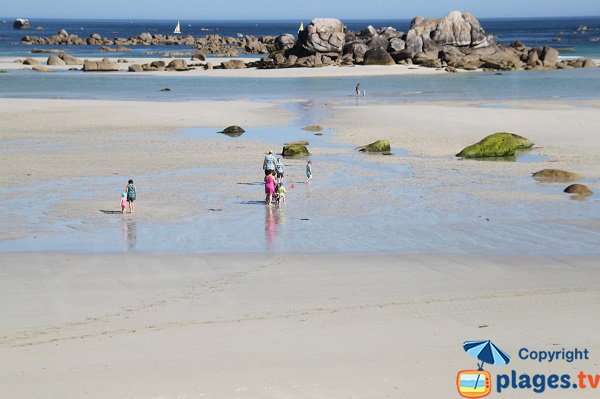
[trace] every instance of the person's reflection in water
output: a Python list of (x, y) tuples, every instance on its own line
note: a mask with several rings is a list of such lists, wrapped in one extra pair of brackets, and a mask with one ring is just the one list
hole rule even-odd
[(123, 241), (127, 243), (128, 249), (131, 250), (135, 249), (137, 242), (137, 231), (136, 220), (133, 219), (129, 220), (124, 219), (121, 221), (121, 225), (122, 237)]
[(265, 209), (266, 214), (265, 215), (265, 233), (267, 250), (274, 250), (276, 231), (276, 221), (272, 206), (266, 206)]

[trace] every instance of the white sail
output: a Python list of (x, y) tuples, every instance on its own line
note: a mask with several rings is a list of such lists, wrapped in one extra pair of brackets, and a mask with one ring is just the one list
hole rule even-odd
[(304, 26), (303, 22), (301, 22), (298, 32), (300, 32), (304, 30)]
[(180, 34), (181, 32), (180, 23), (179, 19), (178, 22), (175, 28), (174, 33), (176, 34)]

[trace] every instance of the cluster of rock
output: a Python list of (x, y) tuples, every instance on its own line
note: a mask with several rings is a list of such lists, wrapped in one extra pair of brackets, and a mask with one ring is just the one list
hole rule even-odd
[(517, 41), (508, 46), (497, 43), (495, 37), (486, 33), (476, 18), (470, 14), (454, 11), (439, 19), (428, 19), (417, 17), (413, 19), (408, 32), (404, 33), (390, 27), (378, 29), (370, 26), (359, 32), (348, 31), (338, 19), (315, 19), (299, 35), (297, 39), (292, 35), (282, 35), (275, 39), (276, 52), (263, 67), (316, 67), (330, 65), (350, 65), (354, 64), (373, 65), (413, 64), (436, 68), (445, 68), (450, 71), (461, 69), (473, 70), (481, 68), (499, 70), (530, 69), (551, 69), (575, 67), (591, 67), (596, 65), (590, 60), (580, 60), (558, 61), (558, 50), (548, 47), (530, 48)]
[(126, 45), (194, 45), (199, 53), (232, 56), (242, 54), (269, 54), (269, 57), (250, 65), (236, 63), (220, 66), (224, 68), (256, 67), (261, 68), (317, 67), (333, 65), (351, 66), (356, 64), (373, 65), (415, 64), (433, 68), (444, 68), (451, 72), (457, 69), (473, 70), (478, 69), (507, 70), (532, 69), (556, 69), (576, 67), (595, 67), (593, 60), (572, 59), (558, 60), (559, 51), (550, 47), (530, 48), (519, 42), (515, 42), (508, 46), (496, 42), (495, 37), (486, 33), (476, 18), (471, 14), (454, 11), (439, 19), (414, 18), (407, 33), (401, 32), (391, 27), (376, 29), (370, 25), (358, 33), (347, 29), (340, 20), (329, 18), (316, 18), (296, 36), (291, 34), (259, 37), (250, 36), (228, 37), (214, 35), (198, 38), (192, 36), (164, 35), (144, 33), (128, 38), (104, 38), (97, 34), (82, 38), (62, 30), (56, 35), (46, 37), (26, 36), (21, 39), (24, 44), (102, 45), (105, 51), (127, 51)]
[(133, 64), (128, 67), (129, 72), (159, 71), (186, 71), (190, 69), (185, 59), (175, 59), (167, 63), (162, 60), (153, 61), (149, 63), (145, 64)]
[[(180, 45), (195, 46), (200, 52), (231, 56), (242, 54), (267, 54), (275, 50), (275, 36), (266, 36), (258, 38), (250, 35), (238, 37), (225, 37), (215, 34), (197, 38), (190, 35), (169, 35), (153, 34), (146, 32), (127, 38), (106, 38), (97, 33), (91, 34), (88, 38), (68, 33), (64, 28), (55, 35), (45, 37), (37, 36), (24, 36), (21, 40), (22, 44), (31, 45), (94, 45), (103, 46), (104, 51), (130, 51), (126, 46)], [(107, 46), (117, 46), (113, 48)]]

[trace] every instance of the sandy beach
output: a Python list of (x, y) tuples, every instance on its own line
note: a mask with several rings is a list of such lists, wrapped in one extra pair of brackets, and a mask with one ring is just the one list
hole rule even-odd
[[(595, 333), (600, 322), (594, 309), (600, 303), (600, 280), (596, 258), (540, 259), (510, 257), (482, 259), (448, 255), (287, 255), (144, 256), (140, 255), (12, 254), (1, 254), (3, 266), (1, 283), (2, 317), (0, 382), (5, 397), (103, 398), (108, 397), (160, 398), (381, 397), (457, 397), (454, 382), (457, 371), (474, 367), (476, 362), (462, 351), (461, 343), (467, 339), (491, 338), (514, 356), (513, 369), (531, 373), (595, 371), (598, 359), (583, 363), (542, 364), (517, 359), (516, 353), (521, 346), (541, 349), (586, 347), (595, 355), (600, 349)], [(531, 392), (512, 390), (510, 397), (531, 397)], [(582, 398), (595, 398), (593, 391), (577, 393)], [(539, 397), (554, 397), (550, 392)]]

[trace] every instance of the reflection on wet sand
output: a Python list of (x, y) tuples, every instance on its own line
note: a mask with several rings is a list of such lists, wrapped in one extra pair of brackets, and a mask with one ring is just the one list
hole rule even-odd
[(127, 243), (128, 250), (131, 250), (135, 249), (137, 242), (137, 225), (135, 219), (123, 219), (121, 222), (121, 228), (122, 238), (123, 242)]
[(276, 240), (277, 230), (278, 226), (285, 224), (285, 210), (286, 209), (272, 206), (265, 206), (265, 229), (266, 247), (268, 251), (276, 249)]

